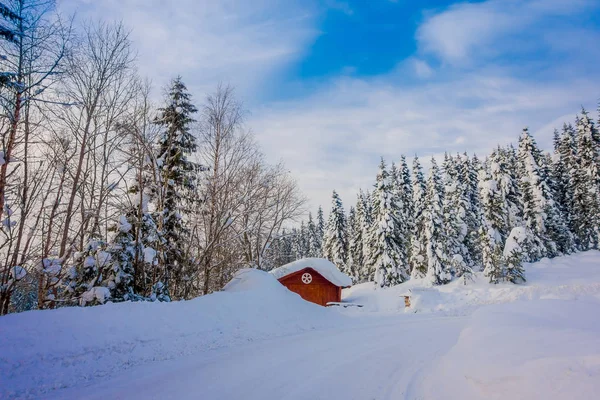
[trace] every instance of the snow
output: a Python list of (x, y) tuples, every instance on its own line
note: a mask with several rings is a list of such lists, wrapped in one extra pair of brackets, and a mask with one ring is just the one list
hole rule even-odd
[(11, 278), (15, 280), (20, 280), (24, 278), (27, 274), (26, 270), (23, 267), (19, 266), (15, 266), (10, 270)]
[(120, 232), (126, 233), (132, 230), (132, 226), (128, 221), (126, 216), (125, 215), (121, 215), (119, 219), (119, 223), (118, 228)]
[(446, 285), (434, 286), (426, 279), (412, 279), (402, 284), (386, 289), (376, 289), (372, 283), (365, 283), (343, 290), (343, 301), (361, 304), (365, 307), (348, 309), (350, 313), (361, 313), (386, 315), (404, 312), (404, 302), (402, 296), (410, 290), (419, 292), (411, 301), (411, 313), (434, 313), (447, 316), (468, 315), (481, 306), (492, 304), (514, 302), (522, 300), (551, 299), (576, 300), (583, 296), (597, 296), (600, 300), (600, 251), (589, 251), (588, 252), (552, 259), (545, 258), (536, 263), (523, 263), (526, 273), (527, 282), (523, 284), (502, 283), (491, 286), (482, 272), (473, 273), (473, 280), (465, 285), (462, 280), (458, 279)]
[(157, 254), (156, 250), (150, 247), (144, 247), (143, 253), (144, 255), (144, 262), (147, 263), (152, 264), (155, 260)]
[(475, 312), (461, 333), (456, 344), (421, 378), (420, 394), (425, 398), (484, 399), (596, 399), (600, 390), (600, 319), (594, 317), (598, 312), (598, 301), (584, 299), (577, 301), (551, 300), (512, 303), (492, 306)]
[(313, 269), (323, 276), (326, 279), (333, 284), (339, 287), (348, 287), (352, 285), (352, 279), (343, 273), (331, 262), (325, 259), (317, 258), (305, 258), (282, 266), (269, 272), (277, 279), (279, 279), (308, 267)]
[(97, 300), (100, 304), (104, 304), (110, 297), (110, 292), (109, 288), (105, 287), (93, 287), (88, 290), (82, 294), (80, 301), (82, 306), (90, 302)]
[[(160, 302), (112, 303), (94, 307), (73, 307), (6, 315), (0, 319), (0, 398), (49, 398), (48, 392), (73, 386), (84, 385), (116, 375), (134, 367), (197, 354), (221, 347), (232, 347), (276, 337), (344, 325), (345, 318), (334, 310), (306, 302), (298, 295), (289, 291), (268, 273), (256, 270), (244, 270), (239, 272), (224, 291), (188, 301), (165, 303)], [(84, 395), (55, 395), (61, 399), (88, 397)]]
[(509, 257), (514, 251), (519, 253), (523, 251), (522, 245), (528, 240), (528, 236), (526, 228), (522, 227), (514, 227), (511, 231), (506, 241), (503, 253), (504, 257)]
[[(199, 399), (402, 399), (594, 399), (600, 391), (600, 321), (597, 317), (600, 299), (600, 251), (588, 252), (524, 265), (528, 280), (523, 286), (504, 283), (492, 286), (477, 272), (473, 283), (456, 282), (432, 288), (425, 279), (414, 279), (392, 288), (383, 289), (364, 283), (344, 290), (343, 301), (364, 304), (363, 308), (322, 307), (306, 302), (277, 282), (273, 275), (255, 269), (239, 271), (224, 291), (189, 301), (166, 303), (110, 303), (96, 307), (33, 311), (0, 317), (0, 398), (89, 399)], [(413, 307), (405, 311), (403, 294), (410, 290)]]

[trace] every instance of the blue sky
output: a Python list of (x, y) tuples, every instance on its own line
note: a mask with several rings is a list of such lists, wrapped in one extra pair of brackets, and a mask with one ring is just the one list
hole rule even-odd
[(284, 160), (315, 208), (320, 202), (328, 208), (331, 190), (336, 187), (348, 207), (359, 187), (368, 188), (372, 184), (380, 155), (393, 162), (401, 156), (418, 154), (424, 161), (445, 151), (486, 154), (496, 145), (515, 141), (521, 129), (527, 125), (543, 147), (550, 148), (552, 129), (572, 120), (582, 105), (593, 110), (600, 96), (600, 2), (596, 0), (491, 0), (470, 2), (387, 0), (181, 0), (172, 2), (157, 0), (59, 0), (59, 8), (67, 13), (76, 12), (80, 19), (122, 20), (132, 31), (132, 38), (139, 53), (140, 73), (151, 78), (158, 88), (179, 73), (199, 101), (220, 82), (232, 83), (249, 111), (247, 126), (254, 131), (270, 161)]

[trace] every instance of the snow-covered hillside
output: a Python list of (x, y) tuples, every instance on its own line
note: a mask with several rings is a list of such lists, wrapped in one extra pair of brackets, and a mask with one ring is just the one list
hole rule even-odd
[(597, 317), (600, 306), (600, 252), (594, 251), (527, 265), (527, 285), (489, 285), (481, 277), (466, 286), (459, 282), (416, 292), (411, 310), (404, 311), (402, 294), (410, 289), (426, 287), (425, 282), (416, 280), (385, 290), (363, 284), (345, 291), (345, 300), (363, 304), (362, 308), (323, 308), (306, 302), (284, 288), (270, 274), (245, 269), (221, 292), (183, 303), (121, 303), (89, 308), (71, 308), (15, 314), (0, 318), (0, 398), (89, 399), (160, 399), (171, 398), (242, 399), (533, 399), (593, 399), (600, 390), (600, 321)]

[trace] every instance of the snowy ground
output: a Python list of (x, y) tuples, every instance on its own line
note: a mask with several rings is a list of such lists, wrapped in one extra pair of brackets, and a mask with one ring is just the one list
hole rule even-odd
[(527, 266), (528, 285), (490, 285), (479, 279), (466, 286), (456, 282), (443, 287), (419, 291), (410, 310), (404, 310), (401, 294), (412, 288), (427, 286), (417, 280), (386, 290), (376, 290), (370, 285), (360, 285), (345, 291), (343, 300), (364, 304), (363, 308), (327, 309), (305, 302), (282, 287), (269, 275), (254, 270), (243, 274), (223, 292), (188, 302), (165, 304), (133, 303), (26, 313), (0, 318), (0, 398), (89, 399), (404, 399), (563, 399), (596, 399), (600, 389), (600, 252), (590, 252)]

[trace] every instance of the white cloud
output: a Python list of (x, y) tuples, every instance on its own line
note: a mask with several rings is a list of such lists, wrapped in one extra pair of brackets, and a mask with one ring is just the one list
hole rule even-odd
[(139, 67), (142, 74), (151, 77), (157, 86), (163, 85), (171, 78), (180, 74), (194, 93), (204, 93), (213, 89), (218, 81), (231, 82), (241, 93), (249, 93), (259, 86), (268, 84), (267, 78), (280, 68), (301, 56), (303, 51), (318, 33), (314, 28), (315, 12), (304, 2), (287, 1), (283, 4), (274, 0), (221, 0), (180, 0), (168, 3), (160, 0), (105, 0), (92, 2), (85, 0), (62, 0), (58, 8), (68, 13), (76, 11), (81, 20), (102, 18), (108, 21), (121, 20), (132, 30), (132, 39), (139, 54)]
[[(443, 61), (455, 65), (467, 64), (474, 58), (483, 58), (496, 55), (508, 49), (524, 46), (529, 42), (543, 40), (543, 33), (555, 29), (556, 23), (543, 24), (533, 29), (528, 28), (547, 17), (564, 17), (570, 14), (575, 14), (598, 6), (597, 2), (590, 0), (489, 0), (484, 2), (454, 4), (444, 11), (430, 15), (417, 30), (417, 42), (421, 52), (434, 55)], [(525, 33), (525, 35), (513, 36), (519, 33)]]

